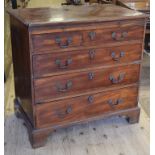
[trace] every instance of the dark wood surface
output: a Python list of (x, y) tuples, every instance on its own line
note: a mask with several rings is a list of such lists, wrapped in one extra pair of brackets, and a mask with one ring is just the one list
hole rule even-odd
[(35, 78), (51, 76), (52, 75), (56, 75), (80, 71), (88, 69), (102, 66), (107, 67), (113, 65), (118, 66), (116, 65), (121, 65), (124, 63), (130, 63), (141, 60), (142, 52), (142, 48), (141, 44), (133, 44), (129, 45), (125, 45), (105, 48), (91, 48), (86, 50), (68, 51), (61, 53), (55, 53), (36, 55), (33, 56), (33, 62), (34, 76)]
[[(29, 132), (30, 141), (33, 147), (39, 147), (43, 145), (49, 133), (58, 127), (64, 127), (73, 124), (118, 115), (124, 115), (128, 118), (130, 123), (137, 123), (139, 119), (140, 110), (137, 105), (138, 101), (138, 93), (140, 73), (146, 17), (141, 13), (112, 5), (104, 6), (87, 6), (69, 7), (56, 9), (46, 8), (11, 10), (9, 12), (11, 17), (12, 49), (14, 66), (15, 86), (16, 99), (15, 102), (15, 108), (16, 116), (22, 116), (24, 119)], [(89, 54), (90, 50), (95, 51), (93, 56)], [(107, 100), (110, 102), (108, 105)]]
[[(48, 33), (40, 35), (34, 35), (32, 36), (33, 48), (34, 52), (40, 52), (38, 53), (45, 52), (50, 52), (54, 51), (67, 49), (71, 48), (74, 49), (80, 46), (87, 47), (93, 46), (93, 45), (97, 46), (101, 46), (103, 42), (106, 43), (114, 43), (123, 41), (138, 40), (142, 41), (144, 30), (144, 25), (135, 25), (130, 26), (123, 24), (120, 23), (116, 28), (114, 26), (113, 28), (89, 29), (85, 31), (75, 31), (71, 32), (51, 33), (53, 34)], [(60, 43), (57, 43), (57, 38), (60, 39)], [(68, 43), (68, 41), (70, 38), (72, 42)], [(91, 36), (92, 33), (94, 35), (92, 39)]]
[(22, 106), (24, 110), (27, 114), (32, 123), (34, 124), (33, 113), (33, 104), (32, 106), (33, 101), (32, 96), (33, 93), (31, 89), (32, 85), (31, 84), (31, 63), (29, 45), (29, 34), (27, 30), (27, 27), (13, 17), (12, 16), (10, 20), (11, 26), (10, 24), (11, 32), (12, 48), (13, 66), (14, 70), (14, 74), (15, 90), (16, 98), (20, 98), (21, 102), (22, 102)]
[(70, 23), (65, 25), (63, 24), (59, 24), (54, 26), (50, 25), (45, 25), (47, 24), (40, 26), (31, 26), (29, 27), (29, 31), (33, 38), (33, 35), (45, 34), (56, 33), (62, 33), (62, 35), (65, 31), (65, 33), (70, 32), (85, 31), (106, 29), (110, 29), (114, 28), (116, 29), (120, 28), (120, 29), (124, 27), (124, 28), (126, 27), (127, 28), (133, 26), (144, 26), (144, 18), (137, 18), (139, 19), (134, 20), (136, 19), (117, 20), (113, 20), (106, 22), (102, 21), (104, 22), (96, 23), (97, 22), (89, 23), (79, 23), (78, 25), (76, 24), (70, 24)]
[(64, 125), (68, 123), (72, 123), (76, 121), (79, 121), (84, 120), (88, 118), (101, 115), (105, 113), (132, 108), (136, 106), (137, 104), (138, 88), (136, 87), (127, 87), (129, 88), (120, 89), (113, 91), (108, 91), (103, 93), (91, 94), (84, 96), (77, 97), (70, 99), (66, 99), (64, 100), (47, 103), (41, 104), (36, 106), (36, 126), (39, 128), (47, 127), (52, 126)]
[(110, 4), (111, 5), (101, 5), (93, 6), (95, 5), (89, 6), (85, 5), (81, 6), (66, 6), (58, 8), (32, 8), (13, 10), (8, 10), (9, 13), (17, 18), (24, 23), (24, 24), (33, 26), (36, 25), (43, 25), (48, 24), (46, 25), (58, 24), (79, 23), (98, 22), (109, 21), (113, 20), (130, 19), (141, 18), (145, 17), (145, 15), (139, 12), (134, 11), (123, 8), (122, 7)]
[[(139, 73), (140, 65), (135, 64), (131, 65), (118, 67), (114, 67), (106, 69), (92, 70), (86, 72), (74, 73), (66, 75), (47, 77), (49, 78), (38, 79), (34, 80), (35, 97), (35, 101), (36, 103), (40, 103), (45, 101), (49, 101), (61, 98), (61, 99), (66, 96), (72, 97), (75, 95), (81, 94), (85, 92), (90, 92), (96, 89), (103, 89), (117, 85), (125, 85), (138, 82), (139, 78)], [(73, 84), (68, 88), (66, 85), (71, 82)], [(113, 80), (109, 78), (112, 76)], [(122, 75), (122, 80), (121, 78)]]

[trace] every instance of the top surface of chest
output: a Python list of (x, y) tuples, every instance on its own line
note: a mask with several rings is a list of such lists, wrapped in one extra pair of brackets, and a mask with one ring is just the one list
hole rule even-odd
[(32, 26), (45, 25), (64, 24), (71, 24), (98, 22), (110, 21), (128, 19), (144, 18), (145, 15), (141, 13), (114, 5), (96, 5), (88, 6), (84, 5), (82, 6), (68, 6), (56, 8), (32, 8), (13, 10), (8, 10), (9, 13), (13, 16), (18, 19), (26, 25)]

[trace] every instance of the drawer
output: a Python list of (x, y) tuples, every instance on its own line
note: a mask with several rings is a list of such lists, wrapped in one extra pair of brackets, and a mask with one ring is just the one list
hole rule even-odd
[(116, 43), (124, 41), (138, 40), (142, 42), (143, 42), (144, 28), (143, 24), (141, 27), (140, 25), (126, 26), (121, 25), (116, 28), (99, 29), (93, 30), (89, 30), (85, 32), (83, 38), (84, 36), (84, 46), (104, 45), (106, 43)]
[(37, 128), (39, 128), (51, 126), (55, 126), (64, 125), (76, 122), (80, 122), (80, 121), (95, 117), (96, 116), (100, 116), (104, 114), (121, 110), (132, 108), (136, 106), (137, 104), (138, 88), (134, 86), (135, 87), (129, 87), (121, 89), (110, 91), (93, 94), (86, 95), (58, 101), (41, 104), (36, 105), (36, 124)]
[(105, 43), (116, 43), (124, 41), (138, 40), (142, 42), (143, 42), (144, 29), (144, 25), (137, 24), (133, 25), (116, 24), (114, 27), (108, 26), (111, 28), (104, 28), (104, 24), (102, 28), (98, 29), (92, 28), (88, 28), (88, 30), (69, 31), (64, 29), (64, 32), (47, 33), (41, 34), (33, 34), (32, 36), (33, 52), (37, 53), (52, 52), (68, 51), (69, 50), (76, 49), (81, 46), (82, 48), (84, 47), (97, 46), (104, 46)]
[(142, 50), (142, 44), (133, 44), (129, 45), (119, 46), (107, 48), (101, 48), (85, 50), (77, 51), (64, 52), (60, 53), (55, 53), (38, 55), (34, 55), (33, 58), (33, 63), (34, 77), (40, 77), (54, 75), (66, 72), (74, 71), (80, 69), (80, 70), (92, 67), (102, 66), (115, 65), (123, 63), (127, 63), (135, 61), (141, 60)]
[(53, 51), (74, 47), (80, 47), (83, 41), (83, 36), (82, 32), (78, 31), (80, 32), (69, 32), (53, 33), (47, 33), (39, 35), (40, 34), (32, 36), (33, 50), (35, 52)]
[(95, 90), (102, 89), (110, 87), (123, 85), (130, 84), (138, 82), (139, 78), (139, 74), (140, 66), (139, 64), (132, 64), (134, 65), (129, 65), (125, 66), (117, 67), (102, 69), (88, 71), (77, 73), (61, 75), (62, 76), (55, 76), (39, 79), (35, 79), (34, 82), (34, 86), (35, 102), (38, 103), (46, 101), (49, 101), (66, 97), (67, 96), (72, 96), (83, 93)]

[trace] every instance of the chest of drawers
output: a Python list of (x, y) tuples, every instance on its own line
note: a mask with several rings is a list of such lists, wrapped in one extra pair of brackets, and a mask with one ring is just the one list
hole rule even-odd
[(116, 6), (112, 5), (99, 5), (97, 6), (86, 6), (54, 8), (43, 8), (29, 9), (9, 10), (11, 30), (13, 63), (14, 67), (15, 93), (16, 94), (15, 103), (15, 113), (17, 117), (22, 117), (25, 121), (28, 131), (30, 141), (33, 147), (39, 147), (43, 145), (48, 135), (57, 128), (98, 119), (113, 116), (125, 116), (130, 123), (136, 123), (139, 119), (140, 110), (138, 107), (138, 94), (144, 35), (145, 31), (145, 23), (146, 19), (144, 14)]

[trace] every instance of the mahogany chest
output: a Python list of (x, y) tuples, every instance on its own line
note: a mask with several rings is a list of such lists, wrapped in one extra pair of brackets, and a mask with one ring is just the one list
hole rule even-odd
[(28, 131), (30, 141), (33, 147), (42, 147), (46, 139), (51, 132), (60, 127), (65, 127), (76, 123), (80, 123), (112, 116), (125, 116), (130, 123), (138, 123), (140, 111), (138, 107), (138, 95), (143, 46), (145, 30), (145, 23), (146, 19), (145, 14), (113, 5), (93, 5), (91, 6), (74, 6), (55, 8), (35, 8), (12, 10), (8, 10), (10, 17), (13, 62), (14, 68), (15, 94), (16, 94), (15, 103), (15, 113), (17, 117), (22, 117), (25, 121)]

